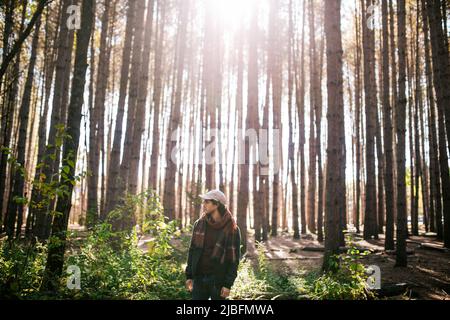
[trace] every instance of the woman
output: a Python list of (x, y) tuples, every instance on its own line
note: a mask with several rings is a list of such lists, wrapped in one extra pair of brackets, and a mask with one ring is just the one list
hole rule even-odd
[(199, 196), (203, 199), (203, 215), (193, 224), (193, 233), (189, 250), (187, 266), (185, 271), (186, 275), (186, 289), (191, 292), (193, 300), (206, 300), (210, 298), (213, 300), (224, 300), (229, 296), (231, 288), (236, 277), (240, 258), (240, 230), (227, 206), (226, 196), (219, 190), (212, 190), (207, 193)]

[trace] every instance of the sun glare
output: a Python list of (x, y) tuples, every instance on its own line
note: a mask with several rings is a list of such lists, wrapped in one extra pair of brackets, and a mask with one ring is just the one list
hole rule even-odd
[(216, 17), (220, 18), (223, 22), (225, 29), (230, 30), (235, 30), (240, 27), (241, 24), (248, 19), (252, 10), (256, 10), (258, 2), (258, 0), (206, 0), (207, 5), (210, 5)]

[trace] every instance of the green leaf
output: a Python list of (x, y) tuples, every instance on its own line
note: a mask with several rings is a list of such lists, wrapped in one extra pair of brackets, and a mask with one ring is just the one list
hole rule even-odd
[(67, 161), (68, 165), (72, 168), (75, 168), (75, 164), (73, 160), (68, 159)]

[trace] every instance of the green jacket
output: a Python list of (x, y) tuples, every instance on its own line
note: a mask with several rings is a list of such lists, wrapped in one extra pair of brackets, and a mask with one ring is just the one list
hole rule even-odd
[[(239, 249), (236, 252), (236, 263), (229, 262), (225, 262), (221, 264), (217, 261), (214, 262), (214, 268), (213, 272), (216, 276), (216, 280), (219, 286), (227, 288), (231, 288), (237, 276), (237, 271), (241, 256), (241, 243), (240, 245), (241, 237), (241, 233), (239, 227), (237, 227), (237, 235), (235, 238), (235, 247)], [(197, 267), (202, 254), (203, 248), (198, 248), (193, 245), (193, 238), (192, 236), (189, 249), (187, 265), (185, 271), (186, 279), (193, 279), (193, 277), (196, 273)], [(194, 233), (196, 229), (199, 220), (196, 220), (194, 223), (192, 232)]]

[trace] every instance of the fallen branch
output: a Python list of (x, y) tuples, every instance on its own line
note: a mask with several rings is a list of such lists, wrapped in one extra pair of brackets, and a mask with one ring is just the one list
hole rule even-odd
[(434, 250), (442, 252), (448, 252), (449, 250), (449, 249), (444, 247), (441, 245), (430, 243), (420, 243), (420, 247), (424, 249)]
[[(396, 250), (386, 250), (385, 252), (389, 255), (394, 255), (396, 254)], [(406, 252), (407, 255), (411, 255), (415, 254), (415, 251), (412, 249), (407, 249)]]
[(304, 247), (300, 250), (314, 252), (324, 252), (324, 248), (323, 246), (319, 247), (313, 247), (309, 246), (311, 247), (306, 246), (308, 247)]
[(373, 253), (382, 251), (379, 249), (374, 248), (358, 247), (351, 247), (353, 248), (345, 247), (339, 247), (340, 252), (346, 252), (351, 249), (355, 249), (359, 251), (360, 252), (369, 251)]
[[(324, 252), (324, 247), (320, 246), (320, 247), (307, 246), (301, 249), (301, 250), (305, 251), (316, 252)], [(375, 252), (379, 252), (381, 251), (380, 249), (361, 247), (356, 247), (353, 249), (355, 249), (361, 252), (368, 251)], [(353, 248), (345, 247), (339, 247), (339, 251), (342, 253), (344, 253)]]
[(408, 289), (409, 288), (409, 284), (405, 283), (388, 283), (390, 284), (385, 284), (381, 286), (381, 289), (371, 290), (376, 293), (378, 297), (390, 297), (404, 294)]
[(320, 259), (323, 257), (274, 257), (272, 258), (266, 258), (269, 260), (305, 260), (316, 259)]

